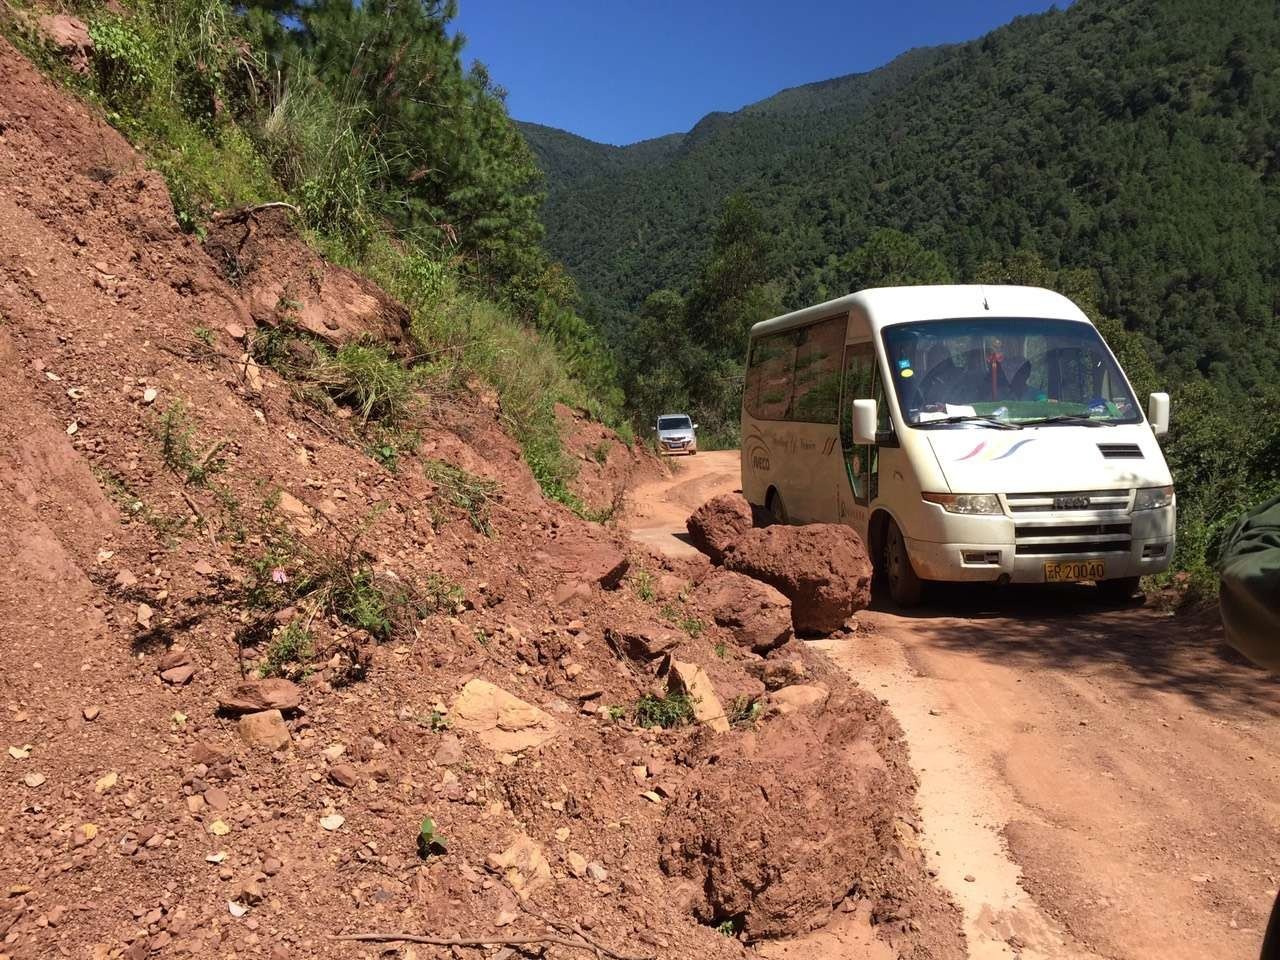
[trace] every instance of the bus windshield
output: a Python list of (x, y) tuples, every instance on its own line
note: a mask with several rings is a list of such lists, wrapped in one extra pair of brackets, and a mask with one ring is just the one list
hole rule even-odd
[(1065, 423), (1108, 424), (1141, 422), (1141, 415), (1128, 384), (1094, 327), (1084, 322), (1055, 319), (1017, 318), (975, 318), (916, 322), (887, 326), (881, 334), (903, 417), (910, 426), (963, 426), (968, 421), (1001, 421), (1008, 424)]

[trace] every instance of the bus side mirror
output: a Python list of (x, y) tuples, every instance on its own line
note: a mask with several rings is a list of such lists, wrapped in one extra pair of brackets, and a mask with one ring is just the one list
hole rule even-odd
[(872, 445), (876, 444), (877, 420), (877, 405), (875, 400), (871, 399), (853, 400), (852, 417), (853, 440), (856, 445)]
[(1150, 394), (1148, 410), (1148, 417), (1153, 433), (1157, 436), (1164, 436), (1169, 431), (1170, 413), (1170, 399), (1168, 393), (1159, 392)]

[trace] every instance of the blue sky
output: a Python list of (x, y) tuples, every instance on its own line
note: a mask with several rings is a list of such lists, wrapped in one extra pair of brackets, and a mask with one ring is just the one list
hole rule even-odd
[(973, 39), (1021, 14), (1043, 11), (1053, 4), (1039, 0), (788, 0), (534, 0), (459, 0), (460, 13), (454, 24), (469, 38), (463, 60), (485, 62), (494, 80), (509, 91), (508, 104), (513, 117), (558, 127), (601, 142), (621, 144), (688, 129), (709, 111), (737, 109), (783, 88), (874, 68), (909, 48)]

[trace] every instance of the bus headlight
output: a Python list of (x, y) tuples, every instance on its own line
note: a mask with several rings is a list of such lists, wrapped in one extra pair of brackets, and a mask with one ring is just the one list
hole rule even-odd
[(1160, 486), (1162, 487), (1137, 488), (1134, 505), (1134, 511), (1157, 509), (1167, 507), (1172, 503), (1174, 495), (1174, 486)]
[(925, 501), (941, 505), (947, 512), (968, 515), (997, 515), (1003, 512), (998, 496), (991, 494), (955, 494), (925, 493), (921, 495)]

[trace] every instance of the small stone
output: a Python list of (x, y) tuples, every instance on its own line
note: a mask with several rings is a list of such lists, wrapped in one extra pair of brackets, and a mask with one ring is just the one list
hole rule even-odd
[(89, 722), (92, 722), (100, 716), (101, 708), (95, 705), (87, 706), (82, 710), (82, 715), (85, 720)]
[(975, 877), (971, 874), (966, 874), (963, 878), (965, 882), (971, 882), (969, 883), (975, 882)]
[(444, 734), (441, 738), (434, 755), (434, 759), (437, 765), (448, 766), (460, 763), (464, 757), (463, 746), (460, 738), (452, 734)]
[(231, 831), (230, 827), (224, 820), (218, 819), (208, 825), (208, 831), (211, 835), (218, 836), (227, 836)]
[(205, 790), (203, 794), (203, 800), (212, 809), (216, 811), (226, 810), (229, 805), (229, 799), (227, 793), (223, 788), (214, 786)]
[(158, 396), (158, 389), (151, 387), (149, 387), (144, 390), (143, 397), (143, 403), (149, 405), (153, 403)]
[(170, 685), (179, 686), (185, 685), (194, 677), (195, 671), (195, 667), (190, 664), (186, 664), (163, 671), (160, 675), (162, 680)]
[(341, 815), (336, 813), (320, 818), (319, 823), (323, 829), (330, 832), (335, 831), (342, 827), (345, 822), (345, 818)]
[(588, 864), (586, 858), (577, 852), (571, 851), (565, 856), (565, 861), (571, 874), (576, 877), (580, 878), (586, 875)]
[(197, 794), (193, 794), (186, 798), (186, 805), (189, 812), (194, 815), (202, 811), (205, 807), (206, 803), (203, 797)]
[(41, 786), (46, 782), (46, 778), (44, 774), (37, 772), (34, 772), (24, 775), (23, 780), (24, 784), (31, 788), (36, 788)]
[(339, 764), (329, 768), (328, 773), (329, 779), (337, 785), (348, 789), (356, 786), (359, 781), (359, 775), (353, 766), (349, 764)]
[(139, 626), (144, 628), (149, 628), (155, 611), (147, 603), (140, 603), (136, 609), (136, 620)]
[(33, 747), (29, 744), (21, 746), (10, 746), (8, 749), (9, 756), (15, 760), (21, 760), (26, 759), (30, 756), (30, 752)]
[(282, 861), (274, 856), (268, 856), (262, 863), (261, 869), (263, 874), (269, 877), (274, 876), (279, 873), (283, 866)]
[(219, 709), (231, 713), (249, 713), (275, 709), (287, 714), (297, 710), (301, 705), (301, 690), (295, 683), (283, 678), (268, 678), (240, 683), (227, 693), (219, 696)]
[(118, 773), (114, 772), (110, 772), (97, 780), (94, 789), (97, 794), (104, 794), (116, 786), (118, 782)]
[(193, 565), (193, 571), (199, 575), (206, 577), (210, 577), (214, 575), (215, 569), (211, 563), (204, 559), (199, 559)]
[(238, 722), (239, 733), (246, 743), (253, 747), (275, 751), (289, 746), (291, 742), (290, 733), (279, 710), (274, 709), (243, 715)]
[(607, 880), (608, 874), (604, 866), (595, 860), (587, 864), (586, 869), (589, 876), (596, 882), (603, 882)]
[(572, 833), (569, 827), (561, 827), (556, 829), (555, 834), (557, 841), (562, 843), (567, 841)]

